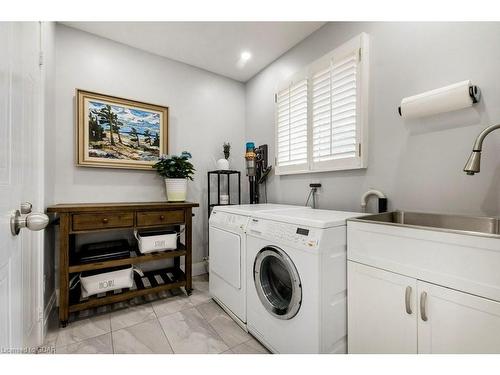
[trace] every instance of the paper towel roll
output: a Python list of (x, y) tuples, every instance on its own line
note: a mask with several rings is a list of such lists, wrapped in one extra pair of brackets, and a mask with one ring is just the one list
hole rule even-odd
[[(470, 80), (467, 80), (444, 87), (413, 96), (402, 99), (400, 107), (400, 113), (403, 118), (408, 119), (433, 115), (440, 113), (447, 112), (469, 107), (478, 100), (479, 90), (474, 86), (472, 86)], [(471, 86), (476, 90), (477, 98), (472, 98), (469, 90)]]

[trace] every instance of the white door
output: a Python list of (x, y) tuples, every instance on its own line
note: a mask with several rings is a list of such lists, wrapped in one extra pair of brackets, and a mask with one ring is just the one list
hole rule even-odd
[(42, 267), (41, 234), (22, 229), (18, 236), (11, 235), (9, 223), (11, 215), (14, 211), (20, 209), (21, 202), (33, 202), (33, 209), (43, 212), (41, 171), (43, 166), (42, 152), (43, 136), (41, 132), (40, 99), (40, 73), (38, 62), (40, 47), (40, 25), (35, 22), (0, 23), (0, 105), (0, 302), (0, 348), (16, 350), (41, 344), (42, 336), (41, 305), (42, 307)]
[(210, 268), (211, 272), (216, 274), (225, 282), (237, 290), (241, 289), (241, 235), (233, 233), (220, 229), (211, 227), (209, 235), (210, 243)]
[(500, 353), (500, 303), (494, 301), (425, 282), (418, 281), (419, 308), (418, 329), (418, 353)]
[(417, 316), (416, 311), (417, 283), (415, 279), (367, 266), (354, 262), (348, 261), (348, 353), (400, 353), (417, 354)]

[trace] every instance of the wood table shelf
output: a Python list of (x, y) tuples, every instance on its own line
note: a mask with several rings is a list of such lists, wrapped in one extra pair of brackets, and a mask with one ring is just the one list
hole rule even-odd
[[(168, 203), (164, 202), (142, 202), (138, 203), (106, 203), (60, 204), (48, 207), (47, 213), (56, 215), (54, 223), (59, 225), (59, 246), (58, 250), (59, 264), (59, 321), (64, 328), (68, 322), (69, 313), (117, 302), (125, 301), (143, 295), (156, 293), (160, 291), (183, 287), (189, 295), (192, 289), (192, 209), (199, 206), (197, 203), (185, 202)], [(81, 234), (98, 232), (105, 234), (110, 231), (118, 230), (154, 229), (185, 225), (185, 235), (184, 245), (179, 242), (176, 250), (142, 254), (137, 251), (128, 258), (83, 264), (76, 263), (74, 257), (76, 236)], [(175, 265), (171, 268), (144, 273), (146, 279), (135, 276), (135, 289), (109, 292), (103, 295), (94, 296), (70, 304), (69, 285), (69, 278), (71, 274), (87, 271), (148, 262), (162, 259), (173, 259)], [(180, 267), (180, 257), (184, 257), (184, 272)], [(147, 279), (150, 286), (142, 283)], [(164, 283), (157, 283), (160, 279)]]
[[(134, 273), (134, 287), (131, 289), (126, 289), (119, 291), (112, 291), (98, 295), (94, 295), (73, 304), (69, 304), (69, 312), (75, 312), (107, 304), (125, 301), (137, 297), (177, 288), (184, 287), (186, 282), (185, 272), (175, 267), (148, 272), (144, 272), (144, 277), (138, 275)], [(149, 285), (144, 283), (144, 278), (149, 281)], [(160, 277), (163, 283), (158, 282), (157, 277)]]
[(156, 252), (147, 254), (142, 254), (137, 250), (132, 250), (129, 258), (110, 260), (99, 262), (76, 264), (68, 266), (69, 273), (73, 273), (115, 267), (136, 264), (163, 259), (168, 259), (186, 255), (185, 245), (179, 243), (178, 248), (179, 249), (160, 252)]

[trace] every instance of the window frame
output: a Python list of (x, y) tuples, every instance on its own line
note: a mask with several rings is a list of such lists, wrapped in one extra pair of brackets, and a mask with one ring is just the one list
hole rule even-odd
[[(299, 165), (283, 166), (278, 166), (278, 124), (277, 103), (275, 102), (275, 174), (280, 175), (298, 174), (360, 169), (367, 169), (368, 153), (368, 127), (369, 101), (369, 34), (361, 33), (341, 45), (293, 75), (283, 83), (277, 87), (275, 94), (306, 78), (308, 87), (307, 104), (307, 163)], [(333, 59), (338, 60), (351, 54), (358, 49), (356, 100), (356, 156), (351, 158), (314, 162), (313, 157), (312, 90), (312, 78), (315, 73), (328, 67)]]

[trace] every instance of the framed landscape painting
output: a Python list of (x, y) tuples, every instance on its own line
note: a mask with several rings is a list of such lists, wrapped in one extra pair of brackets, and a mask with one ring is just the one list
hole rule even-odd
[(152, 169), (152, 165), (156, 163), (161, 155), (168, 153), (168, 107), (161, 106), (80, 90), (76, 90), (77, 108), (77, 166), (137, 169)]

